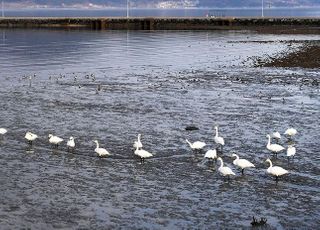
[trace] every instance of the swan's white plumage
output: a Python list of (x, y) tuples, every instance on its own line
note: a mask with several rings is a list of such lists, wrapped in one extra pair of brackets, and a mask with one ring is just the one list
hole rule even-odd
[(142, 148), (143, 146), (140, 139), (141, 138), (141, 134), (138, 134), (138, 138), (136, 142), (135, 140), (133, 146), (136, 150), (137, 146), (138, 148)]
[(0, 134), (3, 135), (7, 133), (7, 129), (3, 128), (0, 128)]
[(277, 166), (273, 166), (271, 160), (269, 159), (267, 159), (266, 162), (269, 162), (270, 165), (268, 169), (267, 170), (268, 173), (274, 176), (278, 177), (288, 173), (289, 172), (281, 167)]
[(153, 156), (153, 154), (145, 150), (141, 149), (140, 150), (137, 146), (136, 149), (134, 153), (134, 154), (138, 156), (142, 159), (148, 158)]
[(31, 142), (37, 139), (39, 137), (37, 135), (33, 133), (28, 131), (27, 133), (26, 131), (25, 138), (26, 139), (30, 142)]
[(68, 141), (67, 144), (68, 147), (71, 148), (75, 148), (75, 142), (73, 137), (71, 136)]
[(272, 134), (272, 138), (273, 137), (277, 139), (281, 139), (281, 134), (278, 132), (273, 132)]
[(49, 134), (49, 142), (52, 144), (58, 145), (59, 144), (63, 141), (63, 139), (57, 136), (55, 136), (51, 134)]
[(186, 141), (189, 145), (191, 148), (191, 149), (198, 150), (202, 149), (205, 145), (206, 146), (207, 145), (203, 142), (199, 141), (197, 141), (193, 143), (189, 142), (186, 138)]
[(217, 153), (216, 149), (211, 149), (209, 150), (205, 153), (204, 158), (215, 159), (217, 158)]
[(99, 157), (104, 157), (110, 155), (110, 154), (106, 149), (102, 148), (99, 147), (99, 143), (98, 140), (96, 140), (92, 141), (96, 143), (96, 145), (95, 152), (97, 153)]
[(293, 136), (297, 134), (297, 130), (293, 128), (290, 128), (286, 130), (284, 134), (291, 136)]
[(245, 159), (239, 159), (239, 156), (236, 154), (232, 154), (232, 157), (236, 157), (236, 158), (233, 162), (233, 164), (239, 167), (243, 170), (246, 168), (255, 167), (254, 164), (253, 164), (249, 161)]
[(289, 145), (287, 149), (287, 157), (294, 156), (296, 152), (296, 148), (294, 146), (290, 145)]
[(227, 176), (234, 175), (236, 174), (231, 170), (232, 169), (226, 166), (224, 166), (223, 161), (221, 158), (222, 157), (218, 157), (217, 161), (218, 159), (220, 162), (220, 168), (219, 166), (218, 170), (223, 176)]
[(267, 149), (275, 153), (277, 153), (284, 150), (285, 148), (282, 146), (278, 144), (271, 144), (271, 139), (270, 135), (267, 135), (268, 139)]
[(223, 146), (225, 145), (224, 138), (220, 136), (218, 136), (218, 128), (219, 127), (215, 126), (216, 133), (214, 139), (215, 143), (220, 145)]

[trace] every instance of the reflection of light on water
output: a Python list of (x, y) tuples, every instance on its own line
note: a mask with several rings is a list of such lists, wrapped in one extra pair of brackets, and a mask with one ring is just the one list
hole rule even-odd
[(5, 30), (3, 30), (2, 33), (2, 44), (4, 45), (5, 44), (6, 36)]
[(4, 1), (2, 1), (1, 6), (1, 12), (3, 18), (4, 16)]

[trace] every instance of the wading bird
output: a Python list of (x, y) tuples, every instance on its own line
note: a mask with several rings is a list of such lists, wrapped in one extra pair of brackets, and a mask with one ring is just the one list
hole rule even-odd
[(223, 147), (225, 145), (224, 138), (220, 136), (219, 137), (218, 130), (218, 126), (215, 126), (216, 133), (214, 139), (215, 143), (221, 146), (221, 151)]
[(297, 134), (297, 130), (293, 128), (290, 128), (286, 130), (284, 134), (289, 136), (291, 138), (295, 135)]
[(1, 137), (7, 133), (7, 129), (3, 128), (0, 128), (0, 133)]
[(282, 146), (278, 144), (271, 144), (271, 139), (270, 135), (267, 135), (268, 140), (267, 149), (271, 151), (277, 155), (279, 152), (284, 150), (285, 148)]
[(241, 168), (241, 171), (243, 175), (244, 173), (244, 169), (252, 167), (255, 167), (254, 164), (253, 164), (249, 161), (245, 159), (239, 159), (239, 156), (236, 154), (232, 154), (232, 157), (236, 157), (236, 158), (233, 162), (233, 164)]
[(28, 142), (31, 146), (33, 142), (33, 141), (37, 139), (39, 137), (37, 135), (33, 133), (28, 131), (25, 135), (25, 140), (26, 138)]
[(267, 170), (268, 173), (276, 177), (276, 181), (278, 181), (278, 177), (288, 173), (289, 172), (281, 167), (277, 166), (273, 166), (271, 160), (269, 159), (267, 159), (266, 162), (269, 162), (270, 165), (268, 169)]
[(291, 158), (294, 158), (296, 151), (296, 149), (293, 145), (289, 145), (287, 149), (287, 153), (288, 161), (291, 156), (293, 157)]
[(143, 147), (143, 146), (140, 139), (141, 138), (141, 134), (138, 134), (138, 136), (137, 141), (134, 141), (133, 147), (135, 148), (133, 149), (139, 148), (139, 149)]
[(278, 132), (273, 132), (272, 135), (273, 138), (275, 138), (277, 142), (281, 139), (281, 134)]
[(200, 150), (205, 146), (207, 145), (203, 142), (199, 141), (197, 141), (193, 143), (189, 142), (186, 138), (186, 141), (189, 145), (192, 150)]
[(217, 160), (220, 161), (220, 168), (219, 166), (218, 170), (223, 176), (227, 176), (228, 178), (229, 179), (230, 179), (230, 175), (235, 175), (235, 174), (229, 167), (225, 166), (224, 165), (223, 161), (221, 157), (218, 157)]
[(139, 147), (137, 146), (136, 145), (136, 149), (134, 153), (134, 154), (140, 157), (141, 161), (141, 163), (144, 163), (145, 159), (145, 158), (149, 158), (153, 156), (153, 154), (145, 150), (137, 148)]
[(69, 152), (70, 150), (73, 151), (75, 147), (75, 144), (74, 137), (71, 136), (68, 141), (67, 143), (68, 149)]
[(209, 150), (205, 153), (204, 158), (213, 159), (211, 160), (216, 160), (217, 158), (217, 153), (216, 149), (211, 149)]
[(98, 140), (97, 140), (92, 141), (96, 143), (96, 145), (95, 152), (97, 153), (99, 157), (105, 157), (111, 154), (106, 150), (107, 149), (101, 148), (100, 149), (99, 144)]
[(49, 139), (49, 143), (50, 143), (56, 146), (57, 149), (58, 147), (58, 146), (63, 140), (63, 139), (57, 136), (55, 136), (51, 134), (48, 135)]

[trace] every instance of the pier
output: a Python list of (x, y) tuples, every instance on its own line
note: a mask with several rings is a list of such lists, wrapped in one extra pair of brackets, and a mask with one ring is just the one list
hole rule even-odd
[(107, 30), (251, 30), (275, 32), (306, 33), (315, 33), (320, 34), (320, 18), (237, 18), (225, 17), (217, 18), (206, 17), (192, 18), (155, 18), (151, 17), (143, 18), (112, 18), (108, 17), (90, 18), (53, 18), (55, 17), (45, 18), (41, 17), (37, 18), (15, 18), (5, 17), (0, 19), (0, 28), (57, 28), (80, 29)]

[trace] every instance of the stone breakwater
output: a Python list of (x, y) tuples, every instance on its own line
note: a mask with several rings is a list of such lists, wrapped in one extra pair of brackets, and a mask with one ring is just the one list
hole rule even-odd
[(0, 18), (0, 28), (67, 28), (103, 30), (255, 30), (261, 32), (294, 33), (320, 33), (320, 18), (224, 18), (149, 18), (108, 18), (104, 17), (94, 18), (42, 18)]

